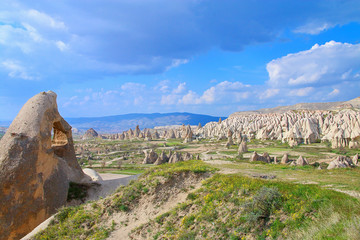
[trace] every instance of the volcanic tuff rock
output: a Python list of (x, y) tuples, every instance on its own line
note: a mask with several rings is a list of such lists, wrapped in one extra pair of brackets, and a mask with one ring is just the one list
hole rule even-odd
[(330, 162), (327, 168), (327, 169), (342, 168), (353, 167), (354, 165), (352, 161), (349, 157), (343, 156), (338, 156), (331, 162)]
[[(76, 160), (72, 136), (71, 127), (60, 115), (57, 108), (55, 93), (50, 91), (41, 93), (33, 97), (24, 105), (4, 136), (0, 141), (0, 240), (11, 239), (19, 239), (53, 214), (60, 207), (66, 203), (68, 190), (70, 181), (80, 183), (92, 181), (82, 171)], [(52, 129), (54, 135), (52, 140)]]
[(99, 136), (97, 132), (92, 128), (91, 128), (87, 130), (83, 137), (83, 140), (86, 140), (95, 138)]
[(144, 151), (145, 155), (145, 157), (143, 161), (143, 164), (151, 164), (155, 163), (155, 162), (158, 158), (158, 156), (156, 152), (155, 153), (154, 149), (149, 150), (151, 151), (146, 151), (146, 150)]
[(235, 114), (220, 123), (214, 122), (208, 123), (200, 129), (195, 132), (195, 136), (206, 138), (214, 138), (222, 139), (231, 130), (234, 134), (231, 136), (238, 139), (243, 138), (249, 139), (278, 140), (289, 143), (290, 146), (295, 146), (301, 143), (308, 144), (318, 141), (330, 141), (333, 148), (346, 147), (355, 148), (359, 147), (360, 135), (360, 112), (350, 109), (345, 109), (338, 111), (291, 111), (284, 113), (257, 114), (243, 115)]

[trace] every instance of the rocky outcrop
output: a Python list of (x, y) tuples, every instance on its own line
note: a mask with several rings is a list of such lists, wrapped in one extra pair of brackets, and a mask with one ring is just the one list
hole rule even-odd
[(163, 150), (160, 155), (158, 157), (154, 164), (155, 165), (160, 165), (165, 163), (169, 161), (169, 159), (164, 152)]
[(88, 129), (85, 133), (82, 138), (83, 140), (87, 140), (95, 138), (99, 136), (99, 135), (93, 128), (89, 128), (91, 129)]
[(250, 158), (250, 162), (256, 161), (260, 161), (268, 163), (272, 162), (271, 161), (271, 159), (268, 153), (267, 152), (263, 153), (263, 155), (262, 156), (258, 155), (256, 151), (254, 152), (253, 153)]
[(82, 171), (76, 160), (72, 136), (71, 127), (60, 115), (57, 108), (56, 95), (53, 91), (41, 93), (33, 97), (24, 105), (4, 136), (0, 141), (0, 240), (11, 239), (18, 239), (25, 235), (55, 212), (60, 207), (66, 203), (68, 190), (70, 182), (83, 183), (92, 181)]
[(245, 141), (242, 141), (239, 146), (238, 151), (239, 154), (246, 153), (248, 150), (247, 145)]
[(169, 163), (174, 163), (178, 162), (183, 161), (183, 159), (181, 153), (176, 152), (172, 154), (169, 160)]
[(154, 149), (149, 150), (151, 151), (146, 151), (146, 150), (144, 151), (145, 155), (145, 157), (143, 161), (143, 164), (151, 164), (155, 163), (156, 159), (157, 161), (158, 156), (156, 152), (155, 153)]
[(333, 111), (322, 110), (316, 111), (309, 111), (305, 110), (297, 111), (290, 111), (283, 113), (253, 114), (234, 114), (224, 121), (218, 122), (211, 122), (199, 129), (194, 133), (197, 137), (203, 138), (224, 139), (229, 130), (234, 133), (232, 137), (236, 139), (240, 143), (244, 138), (249, 139), (274, 140), (280, 140), (285, 143), (286, 141), (291, 146), (295, 146), (299, 144), (308, 144), (320, 141), (327, 141), (331, 142), (333, 148), (347, 147), (352, 148), (356, 148), (360, 146), (360, 112), (349, 109)]
[(186, 128), (185, 132), (184, 143), (187, 143), (192, 141), (193, 133), (189, 124)]
[(293, 161), (291, 165), (302, 166), (309, 165), (308, 161), (304, 158), (304, 157), (300, 156), (299, 157), (294, 163)]
[(289, 154), (285, 153), (282, 158), (281, 160), (281, 164), (285, 164), (289, 163), (289, 160), (288, 155)]
[(343, 156), (337, 156), (334, 160), (330, 162), (327, 168), (328, 169), (343, 168), (352, 167), (354, 166), (352, 161), (349, 157)]

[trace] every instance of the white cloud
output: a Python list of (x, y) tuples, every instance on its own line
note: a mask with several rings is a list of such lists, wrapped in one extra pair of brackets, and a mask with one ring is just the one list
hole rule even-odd
[(66, 44), (62, 41), (56, 41), (56, 43), (55, 43), (57, 47), (58, 47), (60, 51), (64, 51), (68, 49), (68, 45)]
[(174, 59), (171, 61), (171, 65), (166, 68), (166, 70), (171, 70), (169, 69), (177, 67), (183, 64), (186, 64), (190, 61), (187, 59)]
[(265, 99), (270, 98), (274, 96), (278, 95), (278, 94), (280, 91), (280, 89), (266, 89), (264, 93), (260, 93), (259, 96), (260, 99)]
[(52, 28), (56, 29), (67, 30), (67, 27), (66, 27), (64, 22), (56, 20), (47, 14), (42, 12), (40, 12), (34, 9), (30, 9), (26, 11), (23, 14), (27, 20), (29, 20), (33, 22), (36, 22), (37, 24), (46, 26)]
[(145, 88), (146, 86), (147, 85), (143, 84), (132, 82), (128, 82), (124, 84), (121, 87), (122, 90), (127, 91), (133, 92), (137, 92)]
[(321, 45), (315, 44), (311, 49), (292, 54), (273, 60), (267, 64), (267, 70), (269, 74), (269, 79), (268, 84), (273, 87), (296, 87), (305, 86), (328, 85), (333, 84), (344, 78), (351, 80), (356, 76), (351, 74), (353, 70), (360, 70), (360, 44), (353, 44), (331, 41)]
[(8, 76), (12, 78), (18, 78), (26, 80), (36, 80), (39, 78), (29, 75), (29, 74), (25, 68), (18, 62), (10, 60), (6, 60), (2, 62), (2, 64), (3, 68), (8, 71)]
[(250, 93), (246, 89), (250, 88), (250, 85), (246, 85), (240, 82), (235, 82), (223, 81), (214, 86), (211, 87), (205, 90), (201, 96), (191, 90), (189, 90), (187, 94), (183, 96), (179, 99), (178, 103), (187, 105), (194, 104), (213, 104), (218, 103), (218, 104), (239, 102), (240, 101), (248, 98)]
[(181, 83), (176, 87), (178, 88), (175, 88), (172, 92), (175, 94), (179, 94), (184, 92), (186, 88), (186, 83), (184, 82), (182, 83)]
[(301, 97), (308, 96), (312, 91), (313, 93), (314, 89), (313, 87), (308, 87), (304, 88), (296, 89), (290, 91), (288, 94), (288, 96), (296, 96)]
[(168, 80), (162, 80), (164, 81), (160, 81), (154, 88), (155, 91), (159, 91), (163, 93), (169, 92), (170, 87), (169, 84), (170, 86), (170, 81)]
[(334, 27), (334, 25), (327, 23), (311, 22), (309, 23), (308, 23), (295, 29), (294, 32), (297, 33), (302, 33), (314, 35), (318, 34), (329, 29), (330, 28)]
[(339, 89), (335, 89), (327, 95), (330, 95), (328, 96), (332, 97), (337, 95), (341, 92), (340, 91)]

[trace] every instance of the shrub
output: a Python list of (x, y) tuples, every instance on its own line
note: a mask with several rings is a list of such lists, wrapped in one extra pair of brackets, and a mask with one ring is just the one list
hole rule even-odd
[(261, 226), (265, 225), (269, 219), (271, 215), (275, 210), (280, 208), (282, 201), (281, 194), (277, 188), (262, 187), (253, 197), (252, 201), (245, 203), (244, 206), (245, 213), (247, 214), (247, 220), (250, 224), (254, 224), (258, 223)]

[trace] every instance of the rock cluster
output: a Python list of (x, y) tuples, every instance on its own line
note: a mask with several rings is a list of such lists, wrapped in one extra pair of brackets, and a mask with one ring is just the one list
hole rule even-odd
[(232, 138), (235, 138), (240, 143), (244, 138), (249, 139), (274, 140), (280, 140), (287, 143), (291, 146), (295, 146), (301, 143), (308, 144), (320, 141), (330, 141), (333, 148), (345, 147), (354, 148), (359, 147), (360, 135), (360, 112), (348, 109), (337, 111), (309, 111), (305, 110), (301, 111), (291, 111), (284, 113), (254, 114), (244, 115), (231, 115), (227, 120), (216, 122), (211, 122), (196, 130), (195, 135), (199, 137), (205, 138), (224, 139), (227, 133), (232, 132)]
[[(330, 162), (327, 168), (328, 169), (343, 168), (354, 167), (354, 165), (356, 165), (349, 157), (343, 156), (337, 156), (334, 160)], [(355, 155), (354, 159), (356, 162), (356, 156), (358, 155)]]
[(72, 136), (71, 127), (60, 115), (57, 108), (56, 95), (53, 91), (41, 93), (31, 98), (22, 108), (4, 136), (0, 141), (0, 235), (0, 239), (19, 239), (28, 233), (40, 223), (52, 215), (60, 207), (66, 203), (69, 185), (70, 181), (78, 183), (88, 183), (92, 180), (84, 174), (76, 160)]
[(193, 159), (193, 156), (189, 153), (185, 153), (183, 154), (179, 152), (176, 152), (172, 153), (171, 150), (167, 156), (163, 150), (159, 156), (153, 149), (149, 151), (144, 151), (145, 155), (145, 157), (143, 161), (143, 164), (149, 164), (160, 165), (166, 163), (174, 163), (182, 161), (187, 161)]

